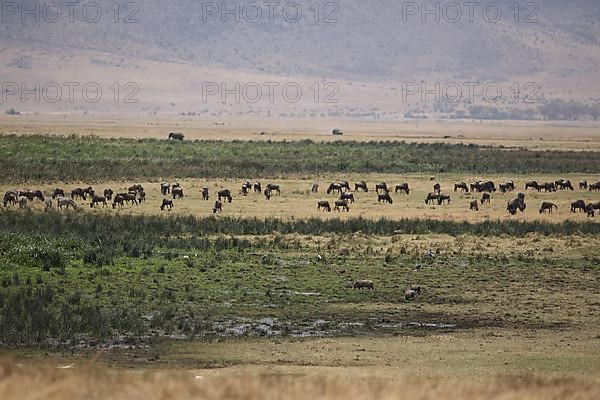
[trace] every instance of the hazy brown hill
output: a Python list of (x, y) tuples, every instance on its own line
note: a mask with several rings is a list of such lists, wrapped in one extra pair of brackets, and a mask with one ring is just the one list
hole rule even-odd
[[(196, 92), (199, 74), (212, 69), (217, 74), (225, 69), (228, 80), (239, 80), (237, 73), (255, 74), (263, 79), (305, 78), (309, 81), (322, 78), (339, 82), (363, 82), (374, 90), (364, 92), (359, 103), (363, 111), (372, 106), (385, 108), (387, 103), (381, 85), (392, 91), (406, 81), (496, 81), (509, 86), (511, 82), (538, 82), (545, 98), (559, 97), (587, 102), (598, 102), (600, 83), (600, 2), (589, 0), (543, 0), (534, 15), (538, 23), (526, 23), (522, 21), (533, 9), (522, 9), (517, 23), (511, 10), (512, 0), (496, 1), (504, 13), (498, 23), (487, 22), (478, 7), (473, 23), (468, 21), (468, 10), (464, 7), (462, 19), (455, 24), (442, 19), (436, 24), (430, 15), (426, 23), (422, 23), (420, 15), (409, 16), (403, 23), (402, 2), (391, 0), (372, 2), (349, 0), (338, 2), (337, 23), (316, 23), (310, 6), (314, 1), (300, 1), (304, 17), (297, 23), (289, 23), (276, 10), (273, 23), (269, 21), (266, 6), (259, 22), (221, 22), (218, 16), (210, 16), (203, 22), (201, 2), (188, 0), (162, 1), (137, 1), (136, 23), (122, 23), (123, 19), (133, 11), (126, 0), (122, 0), (118, 24), (113, 21), (112, 0), (101, 0), (103, 16), (97, 24), (83, 21), (81, 8), (75, 8), (73, 24), (65, 16), (57, 23), (27, 21), (8, 15), (0, 25), (0, 62), (5, 80), (28, 80), (52, 74), (54, 68), (62, 75), (80, 76), (88, 69), (87, 80), (102, 79), (119, 74), (144, 83), (147, 89), (170, 93), (177, 103), (183, 103), (190, 92)], [(147, 106), (163, 109), (167, 104), (148, 100), (155, 95), (146, 92)], [(178, 63), (197, 73), (174, 76)], [(324, 18), (331, 9), (322, 1), (320, 18)], [(31, 8), (36, 2), (29, 0), (18, 3)], [(389, 109), (403, 111), (404, 105), (400, 104)], [(150, 78), (144, 72), (150, 64), (152, 71)], [(219, 7), (226, 3), (232, 8), (233, 1), (218, 2)], [(157, 95), (163, 101), (170, 96)]]

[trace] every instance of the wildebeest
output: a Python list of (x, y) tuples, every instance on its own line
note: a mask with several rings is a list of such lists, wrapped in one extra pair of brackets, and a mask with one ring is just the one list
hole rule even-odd
[(570, 212), (577, 212), (578, 210), (582, 212), (585, 212), (586, 210), (586, 205), (585, 201), (580, 199), (571, 203), (570, 210)]
[(586, 207), (586, 212), (588, 217), (594, 217), (595, 215), (595, 210), (592, 204), (588, 204)]
[(404, 182), (406, 183), (398, 184), (396, 185), (395, 189), (395, 193), (401, 192), (401, 193), (403, 192), (408, 195), (410, 192), (409, 186), (408, 183)]
[(20, 208), (24, 208), (26, 207), (28, 202), (28, 198), (25, 196), (20, 196), (18, 199), (18, 203)]
[(375, 189), (378, 193), (380, 192), (384, 192), (384, 193), (389, 191), (388, 188), (387, 184), (385, 182), (381, 182), (376, 184)]
[(271, 200), (270, 199), (272, 195), (272, 192), (270, 188), (268, 187), (267, 186), (264, 190), (264, 195), (267, 200)]
[(3, 204), (5, 208), (8, 204), (12, 205), (14, 205), (17, 203), (18, 199), (16, 192), (12, 191), (7, 191), (4, 195), (3, 200)]
[(170, 186), (168, 182), (161, 182), (160, 185), (161, 194), (164, 196), (168, 194), (170, 194)]
[(173, 199), (182, 198), (184, 197), (184, 193), (182, 188), (180, 187), (173, 187), (171, 191), (172, 197)]
[(241, 185), (240, 194), (244, 195), (242, 196), (247, 196), (248, 192), (250, 187), (245, 183)]
[(479, 208), (477, 200), (472, 200), (470, 203), (470, 208), (468, 209), (472, 210), (479, 211)]
[(262, 192), (262, 186), (260, 182), (255, 182), (253, 185), (253, 189), (255, 193), (258, 193)]
[(311, 192), (314, 193), (318, 193), (319, 188), (319, 184), (315, 183), (314, 182), (311, 188)]
[(547, 182), (538, 186), (538, 191), (544, 190), (546, 192), (555, 192), (556, 190), (556, 186), (554, 182)]
[(355, 191), (361, 191), (368, 192), (368, 186), (366, 182), (364, 181), (357, 181), (359, 182), (355, 182)]
[(587, 190), (588, 188), (588, 184), (586, 180), (584, 180), (579, 182), (579, 189), (582, 190)]
[(85, 201), (86, 199), (86, 192), (81, 188), (76, 188), (71, 191), (71, 199), (74, 199), (79, 198)]
[(137, 193), (137, 199), (140, 204), (146, 200), (146, 194), (143, 190), (138, 192)]
[(168, 208), (169, 212), (173, 207), (173, 201), (169, 199), (163, 198), (162, 203), (160, 207), (161, 210), (163, 210), (166, 208)]
[(425, 204), (428, 204), (433, 203), (433, 202), (438, 200), (439, 194), (430, 192), (427, 196), (425, 200)]
[(455, 191), (460, 190), (468, 193), (469, 191), (467, 184), (464, 182), (458, 182), (454, 184), (454, 192), (457, 192)]
[(515, 215), (518, 210), (522, 212), (524, 212), (526, 208), (526, 203), (521, 198), (517, 198), (507, 203), (507, 210), (511, 215)]
[(184, 140), (184, 136), (183, 134), (179, 132), (175, 132), (171, 131), (170, 133), (169, 131), (168, 139), (170, 139), (182, 141)]
[(331, 207), (329, 202), (327, 201), (318, 201), (317, 206), (317, 211), (320, 211), (322, 208), (324, 211), (331, 212)]
[(588, 190), (591, 191), (600, 191), (600, 182), (596, 182), (596, 183), (591, 184), (588, 186)]
[(222, 212), (222, 202), (218, 200), (216, 201), (215, 202), (213, 208), (213, 213)]
[(441, 185), (439, 183), (435, 183), (437, 184), (434, 184), (433, 188), (433, 192), (439, 194), (441, 191)]
[(527, 181), (525, 185), (525, 190), (529, 189), (530, 188), (535, 189), (539, 191), (540, 191), (540, 186), (537, 181)]
[(369, 280), (356, 280), (352, 285), (354, 289), (367, 289), (372, 290), (374, 289), (374, 285), (373, 281)]
[(59, 188), (56, 188), (53, 192), (51, 197), (54, 199), (60, 196), (61, 197), (65, 197), (65, 193), (63, 189)]
[(345, 211), (349, 212), (349, 208), (350, 209), (347, 201), (345, 200), (336, 200), (335, 203), (334, 209), (338, 211), (338, 212), (342, 211), (346, 210)]
[(90, 204), (90, 208), (92, 208), (96, 205), (100, 203), (102, 203), (105, 208), (107, 204), (106, 199), (104, 196), (100, 196), (94, 195), (91, 200)]
[(418, 285), (412, 285), (405, 290), (404, 298), (408, 301), (416, 299), (422, 292), (422, 288)]
[(137, 206), (138, 202), (136, 197), (137, 196), (131, 193), (120, 193), (116, 196), (120, 196), (122, 202), (125, 202), (135, 204), (136, 204)]
[(87, 186), (89, 187), (83, 189), (83, 192), (88, 196), (93, 196), (95, 193), (94, 189), (91, 186)]
[(481, 204), (488, 203), (488, 205), (491, 201), (491, 196), (490, 194), (486, 192), (487, 193), (483, 193), (481, 200)]
[(218, 197), (218, 201), (221, 201), (222, 198), (227, 199), (227, 200), (230, 204), (232, 201), (232, 197), (230, 192), (228, 189), (224, 189), (217, 192)]
[(128, 188), (128, 192), (132, 193), (136, 193), (144, 191), (144, 189), (142, 185), (140, 184), (134, 184)]
[(279, 195), (281, 194), (280, 187), (278, 184), (274, 184), (270, 183), (266, 185), (266, 189), (267, 188), (272, 192), (276, 192), (278, 196)]
[(573, 191), (574, 189), (574, 188), (570, 180), (566, 180), (560, 179), (562, 180), (556, 181), (559, 182), (558, 184), (555, 182), (556, 187), (561, 190), (568, 190), (566, 189)]
[(388, 192), (383, 192), (385, 193), (378, 194), (378, 203), (381, 202), (386, 203), (393, 204), (393, 200)]
[(64, 197), (56, 197), (58, 209), (62, 209), (63, 205), (64, 206), (68, 209), (70, 207), (74, 209), (76, 209), (76, 204), (73, 199), (68, 198)]
[(451, 200), (451, 195), (439, 194), (437, 199), (438, 203), (438, 205), (442, 205), (445, 201), (448, 204), (450, 204)]
[(553, 208), (559, 209), (557, 208), (559, 207), (555, 204), (551, 202), (542, 202), (540, 207), (539, 212), (540, 214), (548, 212), (548, 213), (552, 214), (553, 212)]
[(123, 196), (121, 194), (117, 194), (113, 199), (112, 206), (113, 209), (115, 209), (117, 205), (122, 208), (124, 205), (125, 200)]
[(513, 180), (505, 182), (499, 184), (499, 189), (501, 193), (504, 193), (514, 191), (516, 187), (515, 188), (515, 184)]
[(103, 194), (107, 201), (108, 200), (112, 200), (113, 193), (114, 193), (112, 189), (110, 188), (106, 188), (105, 190), (104, 188)]
[(206, 186), (204, 186), (201, 191), (202, 197), (202, 199), (206, 201), (209, 200), (209, 188)]
[(341, 193), (342, 191), (342, 189), (339, 183), (331, 183), (328, 187), (326, 193), (329, 194), (336, 192)]
[(340, 199), (342, 200), (346, 200), (350, 202), (350, 203), (354, 203), (354, 196), (352, 192), (343, 192), (342, 194), (341, 192)]
[(36, 198), (37, 198), (42, 201), (44, 201), (44, 197), (42, 191), (40, 190), (27, 190), (25, 191), (19, 191), (19, 197), (24, 196), (22, 197), (27, 197), (28, 201), (32, 201)]

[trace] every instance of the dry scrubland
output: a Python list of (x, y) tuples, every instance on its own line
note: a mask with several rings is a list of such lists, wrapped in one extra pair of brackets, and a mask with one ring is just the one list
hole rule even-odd
[[(578, 190), (578, 180), (600, 181), (593, 153), (512, 153), (508, 163), (496, 149), (394, 146), (383, 144), (332, 144), (332, 158), (349, 151), (364, 162), (332, 164), (316, 175), (306, 169), (293, 173), (296, 161), (264, 150), (273, 149), (289, 154), (310, 150), (310, 162), (324, 158), (319, 143), (299, 143), (303, 147), (230, 143), (167, 143), (160, 141), (112, 141), (3, 136), (3, 182), (0, 189), (70, 189), (92, 185), (98, 192), (109, 186), (117, 193), (138, 182), (146, 188), (147, 202), (138, 206), (92, 208), (80, 200), (78, 210), (44, 212), (38, 199), (22, 210), (15, 208), (0, 210), (0, 341), (7, 346), (0, 351), (0, 399), (98, 399), (275, 398), (572, 399), (595, 399), (600, 391), (600, 301), (598, 218), (568, 212), (570, 201), (600, 201), (600, 193)], [(347, 136), (359, 142), (384, 137), (390, 140), (460, 142), (525, 146), (531, 149), (591, 150), (597, 142), (595, 126), (507, 123), (415, 125), (401, 135), (382, 124)], [(83, 120), (1, 116), (4, 134), (67, 133), (160, 138), (167, 130), (182, 130), (194, 138), (221, 139), (331, 139), (315, 125), (306, 130), (273, 127), (291, 133), (258, 135), (259, 125), (201, 126), (192, 121), (119, 122), (90, 118)], [(552, 181), (569, 178), (577, 190), (548, 193), (526, 191), (527, 211), (511, 217), (505, 212), (506, 201), (517, 195), (495, 193), (480, 212), (468, 211), (468, 203), (482, 194), (453, 193), (455, 181), (514, 179), (520, 192), (526, 180)], [(316, 200), (335, 200), (324, 192), (328, 183), (339, 180), (395, 183), (409, 182), (411, 195), (393, 194), (393, 205), (377, 204), (375, 192), (358, 193), (349, 213), (316, 212)], [(378, 151), (403, 151), (400, 161), (431, 156), (425, 173), (375, 173)], [(173, 211), (160, 211), (159, 181), (181, 182), (186, 198), (176, 200)], [(244, 180), (279, 183), (283, 193), (267, 201), (262, 194), (237, 194)], [(424, 199), (436, 181), (453, 197), (450, 206), (425, 206)], [(459, 172), (461, 151), (471, 155), (469, 162), (478, 165), (493, 157), (488, 173)], [(215, 192), (228, 187), (235, 196), (220, 215), (212, 217)], [(271, 173), (225, 179), (248, 166)], [(424, 289), (414, 301), (404, 299), (404, 290), (415, 283)], [(540, 215), (537, 210), (543, 200), (560, 206), (552, 215)], [(355, 290), (351, 284), (358, 279), (372, 279), (375, 290)], [(512, 159), (522, 167), (537, 166), (539, 172), (511, 174)], [(208, 152), (203, 146), (217, 150), (207, 169), (202, 168)], [(199, 190), (207, 184), (211, 200), (202, 202)], [(239, 169), (220, 170), (225, 159)], [(314, 181), (321, 185), (318, 195), (309, 192)], [(125, 166), (139, 177), (121, 176)], [(216, 178), (202, 178), (203, 169)], [(56, 179), (64, 173), (77, 179)]]
[[(143, 118), (114, 115), (77, 116), (73, 115), (32, 115), (10, 116), (0, 114), (0, 134), (94, 135), (109, 138), (166, 138), (169, 131), (182, 131), (189, 140), (255, 140), (262, 141), (303, 140), (308, 139), (316, 141), (351, 140), (357, 141), (386, 140), (425, 143), (467, 143), (511, 147), (520, 147), (536, 150), (600, 150), (600, 125), (596, 122), (574, 121), (564, 122), (490, 121), (466, 120), (446, 121), (364, 122), (341, 119), (303, 119), (289, 120), (241, 119), (213, 120), (175, 115), (150, 116)], [(331, 135), (331, 130), (336, 127), (342, 128), (345, 132), (343, 138)]]

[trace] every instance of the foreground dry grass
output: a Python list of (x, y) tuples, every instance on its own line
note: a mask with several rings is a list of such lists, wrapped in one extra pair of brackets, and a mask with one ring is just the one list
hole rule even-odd
[(25, 400), (44, 399), (50, 400), (87, 399), (141, 399), (145, 400), (162, 399), (302, 399), (312, 398), (325, 399), (391, 399), (404, 398), (427, 399), (520, 399), (543, 400), (562, 399), (595, 399), (600, 388), (593, 383), (572, 379), (545, 380), (534, 378), (507, 378), (491, 380), (483, 383), (466, 380), (448, 380), (432, 378), (402, 378), (392, 381), (374, 378), (368, 379), (330, 378), (324, 376), (296, 377), (281, 375), (245, 375), (205, 378), (189, 372), (154, 372), (136, 373), (111, 370), (100, 367), (89, 366), (79, 369), (64, 369), (52, 364), (34, 365), (20, 363), (10, 359), (0, 361), (0, 398)]
[[(291, 218), (342, 218), (353, 217), (398, 219), (403, 218), (421, 218), (475, 222), (493, 219), (532, 220), (559, 222), (566, 220), (581, 221), (595, 221), (582, 213), (569, 213), (570, 202), (580, 199), (590, 202), (600, 202), (600, 193), (577, 189), (578, 182), (583, 179), (593, 182), (600, 181), (600, 176), (567, 174), (561, 177), (572, 181), (577, 190), (548, 193), (526, 190), (527, 210), (512, 217), (506, 212), (506, 202), (516, 197), (516, 192), (504, 194), (497, 192), (492, 195), (491, 204), (479, 205), (480, 212), (469, 211), (469, 202), (474, 199), (481, 199), (481, 193), (469, 193), (453, 192), (454, 183), (458, 181), (471, 182), (480, 179), (492, 179), (497, 183), (511, 179), (515, 180), (518, 191), (523, 191), (525, 181), (554, 182), (559, 176), (476, 176), (454, 175), (438, 176), (443, 192), (452, 196), (450, 205), (425, 205), (424, 200), (434, 183), (428, 175), (363, 174), (364, 175), (320, 176), (316, 181), (320, 184), (319, 193), (313, 194), (310, 190), (314, 180), (306, 177), (266, 180), (262, 180), (264, 186), (268, 181), (280, 184), (282, 191), (280, 196), (274, 195), (268, 202), (262, 194), (251, 192), (247, 197), (238, 194), (243, 180), (222, 180), (188, 179), (179, 181), (184, 189), (185, 198), (175, 200), (171, 213), (202, 216), (211, 215), (217, 191), (226, 188), (231, 190), (234, 198), (232, 203), (223, 203), (223, 215), (264, 218), (274, 217), (286, 219)], [(319, 212), (315, 209), (318, 200), (328, 200), (332, 206), (339, 196), (325, 193), (328, 183), (342, 179), (350, 181), (352, 186), (355, 181), (364, 180), (368, 182), (370, 189), (369, 193), (355, 192), (356, 203), (350, 205), (351, 212)], [(122, 209), (113, 210), (110, 206), (104, 209), (100, 206), (91, 211), (88, 202), (78, 201), (84, 212), (102, 212), (132, 214), (165, 214), (170, 211), (161, 211), (159, 207), (163, 198), (160, 192), (159, 179), (153, 182), (141, 182), (147, 193), (147, 202), (138, 206), (126, 206)], [(25, 184), (17, 187), (0, 185), (0, 190), (42, 189), (48, 196), (57, 186), (69, 191), (75, 188), (91, 185), (98, 191), (102, 192), (104, 188), (110, 187), (116, 192), (126, 192), (128, 187), (136, 182), (59, 182), (40, 184)], [(378, 182), (386, 182), (391, 186), (394, 203), (390, 205), (379, 203), (373, 186)], [(559, 206), (553, 214), (539, 214), (538, 210), (542, 201), (551, 201)], [(412, 192), (408, 195), (393, 192), (394, 184), (408, 182)], [(210, 189), (210, 201), (202, 201), (200, 190), (206, 185)], [(36, 200), (28, 206), (38, 210), (43, 210), (43, 203)]]

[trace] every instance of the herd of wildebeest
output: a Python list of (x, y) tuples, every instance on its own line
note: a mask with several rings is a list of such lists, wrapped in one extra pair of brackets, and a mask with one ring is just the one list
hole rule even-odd
[[(45, 210), (50, 210), (56, 205), (57, 209), (78, 207), (77, 200), (88, 202), (91, 208), (100, 205), (106, 207), (110, 201), (113, 209), (121, 208), (128, 204), (133, 205), (146, 202), (146, 193), (142, 185), (136, 184), (128, 188), (127, 192), (116, 193), (110, 188), (104, 189), (101, 195), (90, 186), (86, 188), (75, 188), (69, 192), (57, 187), (48, 197), (40, 190), (10, 190), (4, 193), (3, 201), (4, 207), (17, 205), (22, 208), (26, 208), (28, 203), (37, 200), (44, 202)], [(340, 212), (349, 212), (351, 206), (355, 201), (354, 192), (369, 192), (369, 185), (364, 181), (354, 182), (354, 191), (348, 181), (330, 183), (326, 190), (326, 194), (338, 196), (332, 205), (329, 200), (321, 200), (317, 202), (317, 211), (331, 212), (333, 210)], [(469, 210), (479, 211), (481, 205), (490, 204), (493, 192), (509, 193), (518, 190), (513, 180), (495, 184), (492, 180), (469, 183), (459, 182), (454, 184), (453, 192), (474, 193), (481, 193), (481, 199), (469, 201)], [(251, 192), (262, 194), (268, 201), (274, 195), (281, 195), (280, 185), (271, 183), (264, 186), (259, 182), (245, 181), (237, 193), (242, 196), (248, 196)], [(172, 210), (175, 200), (184, 197), (184, 190), (179, 183), (160, 182), (160, 191), (163, 197), (160, 210)], [(561, 190), (575, 191), (574, 187), (568, 179), (559, 179), (553, 182), (527, 181), (524, 186), (524, 191), (531, 190), (554, 192)], [(435, 183), (432, 191), (425, 196), (425, 204), (445, 205), (451, 202), (451, 194), (443, 193), (440, 183)], [(600, 210), (600, 202), (587, 203), (580, 199), (570, 203), (570, 212), (584, 212), (590, 217), (594, 217), (596, 211)], [(392, 187), (381, 181), (373, 187), (379, 203), (393, 204)], [(506, 211), (512, 215), (526, 210), (525, 192), (519, 192), (514, 199), (507, 202)], [(232, 192), (227, 188), (216, 191), (216, 199), (213, 206), (213, 213), (222, 212), (224, 202), (232, 203), (233, 197)], [(394, 195), (408, 195), (411, 190), (409, 184), (405, 182), (394, 186)], [(551, 213), (559, 207), (550, 201), (544, 201), (540, 204), (539, 213)], [(580, 181), (578, 190), (600, 191), (600, 182), (590, 184), (586, 181)], [(208, 185), (199, 190), (202, 200), (208, 201), (210, 196)], [(319, 185), (314, 183), (310, 192), (319, 194)]]

